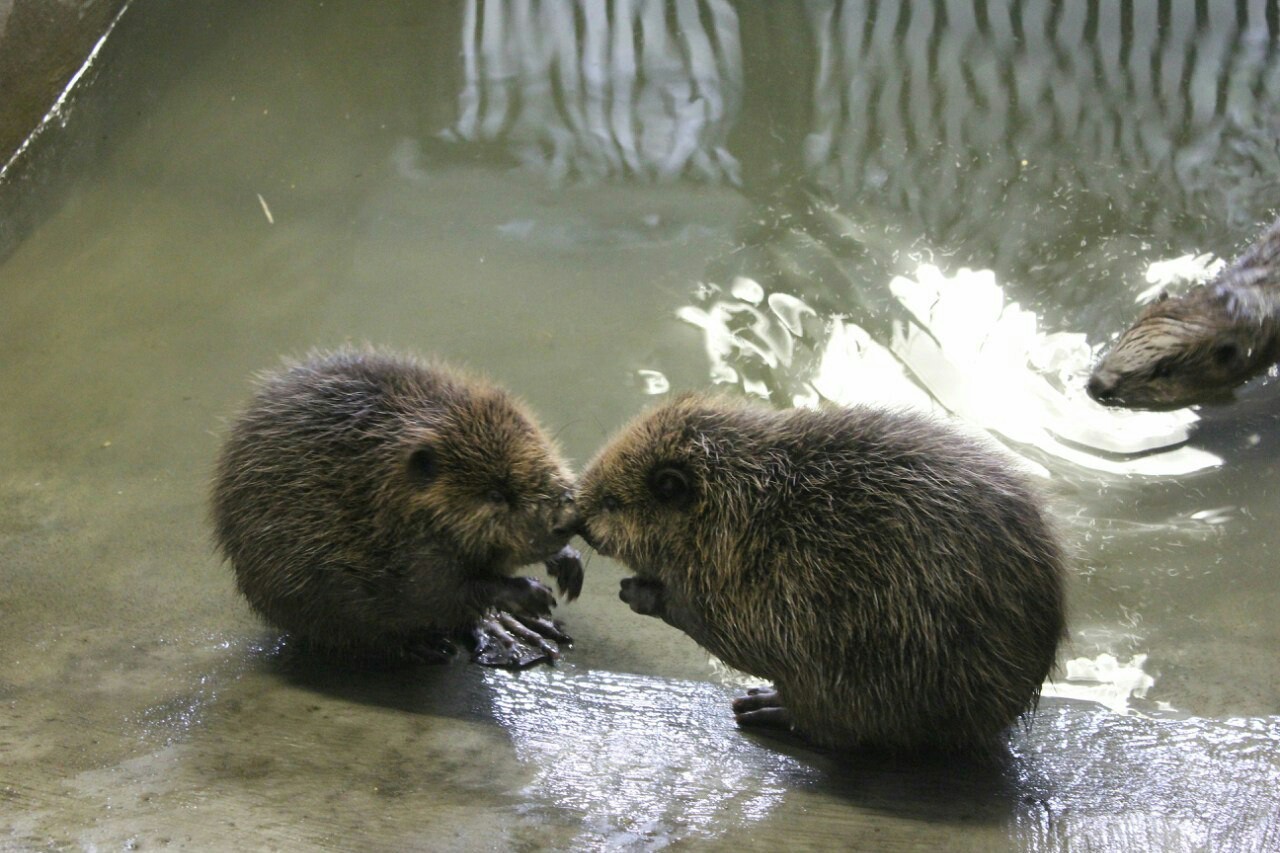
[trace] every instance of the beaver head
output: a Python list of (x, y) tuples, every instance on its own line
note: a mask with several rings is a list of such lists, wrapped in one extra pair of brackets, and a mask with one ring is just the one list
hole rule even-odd
[(556, 447), (521, 403), (498, 386), (443, 365), (370, 348), (319, 352), (262, 376), (255, 399), (234, 425), (222, 452), (213, 500), (217, 539), (235, 565), (273, 585), (279, 576), (297, 572), (308, 578), (317, 559), (332, 559), (373, 578), (393, 570), (388, 560), (444, 559), (472, 572), (501, 575), (551, 556), (567, 543), (575, 525), (571, 476)]
[(714, 583), (718, 573), (739, 564), (733, 555), (744, 553), (740, 538), (749, 531), (753, 508), (753, 483), (761, 483), (764, 461), (753, 454), (762, 430), (748, 428), (760, 413), (730, 401), (686, 395), (644, 414), (625, 427), (587, 467), (579, 481), (577, 504), (582, 523), (580, 534), (596, 551), (624, 562), (640, 576), (671, 582), (677, 572), (682, 580)]
[(388, 476), (380, 477), (375, 499), (379, 513), (394, 529), (419, 531), (435, 546), (446, 545), (465, 564), (502, 575), (553, 555), (568, 543), (576, 528), (572, 476), (551, 443), (521, 406), (506, 393), (473, 380), (436, 398), (434, 406), (413, 399), (415, 388), (407, 389), (408, 397), (391, 402), (400, 409), (401, 427), (385, 461), (391, 470)]
[(1229, 397), (1231, 389), (1264, 370), (1276, 359), (1276, 336), (1272, 320), (1264, 315), (1261, 319), (1222, 287), (1204, 286), (1176, 298), (1164, 294), (1144, 308), (1132, 326), (1126, 330), (1094, 368), (1086, 387), (1091, 398), (1108, 405), (1152, 409), (1172, 409)]

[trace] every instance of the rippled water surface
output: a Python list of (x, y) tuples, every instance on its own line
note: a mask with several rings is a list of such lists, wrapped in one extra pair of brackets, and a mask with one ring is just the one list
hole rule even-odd
[[(1280, 11), (1276, 3), (824, 2), (225, 2), (134, 0), (57, 120), (0, 177), (0, 831), (0, 847), (664, 848), (769, 846), (1265, 850), (1280, 848), (1280, 592), (1274, 556), (1280, 544), (1280, 392), (1270, 376), (1247, 385), (1230, 405), (1162, 413), (1117, 412), (1094, 405), (1081, 388), (1093, 358), (1156, 292), (1205, 278), (1280, 212)], [(246, 395), (248, 375), (287, 354), (352, 339), (440, 353), (487, 373), (525, 396), (579, 465), (628, 417), (668, 393), (713, 386), (786, 406), (869, 400), (932, 409), (998, 441), (1045, 484), (1072, 552), (1070, 642), (1030, 728), (1012, 733), (1009, 759), (995, 766), (920, 766), (835, 756), (737, 731), (727, 702), (745, 683), (666, 626), (632, 614), (615, 598), (621, 567), (593, 557), (582, 599), (558, 611), (578, 641), (559, 666), (512, 673), (459, 665), (400, 673), (335, 672), (305, 658), (247, 611), (209, 545), (204, 493), (224, 419)]]

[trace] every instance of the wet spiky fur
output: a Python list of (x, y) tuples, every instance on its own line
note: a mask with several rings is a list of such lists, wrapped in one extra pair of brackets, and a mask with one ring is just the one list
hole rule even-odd
[(1106, 404), (1142, 408), (1175, 408), (1228, 397), (1232, 389), (1269, 368), (1280, 358), (1280, 219), (1211, 282), (1179, 296), (1162, 295), (1143, 309), (1131, 327), (1123, 333), (1094, 369), (1088, 385), (1090, 395)]
[(505, 591), (515, 568), (550, 557), (565, 545), (572, 531), (571, 478), (555, 447), (528, 412), (504, 390), (445, 366), (373, 349), (317, 352), (261, 378), (256, 394), (232, 427), (220, 454), (212, 498), (215, 539), (234, 570), (238, 586), (253, 608), (273, 624), (320, 646), (363, 651), (393, 650), (425, 633), (453, 631), (471, 623)]
[[(1033, 490), (992, 450), (932, 418), (867, 408), (776, 411), (711, 397), (685, 396), (639, 417), (608, 444), (581, 476), (578, 502), (585, 539), (644, 578), (663, 583), (668, 619), (729, 665), (772, 680), (798, 731), (819, 744), (837, 747), (987, 749), (1010, 723), (1035, 704), (1064, 632), (1063, 555)], [(683, 470), (691, 491), (675, 504), (654, 493), (655, 471)]]

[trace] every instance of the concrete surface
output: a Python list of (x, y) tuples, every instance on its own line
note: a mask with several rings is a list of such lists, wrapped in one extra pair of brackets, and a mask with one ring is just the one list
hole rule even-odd
[[(559, 665), (513, 673), (457, 664), (392, 672), (353, 671), (307, 659), (247, 610), (210, 546), (206, 486), (224, 420), (247, 394), (249, 373), (314, 345), (361, 339), (443, 353), (520, 390), (580, 464), (616, 426), (649, 401), (636, 370), (660, 369), (676, 389), (708, 384), (702, 338), (674, 316), (715, 258), (732, 258), (756, 203), (729, 186), (604, 184), (557, 187), (489, 152), (438, 157), (433, 135), (452, 120), (458, 78), (453, 47), (464, 5), (401, 3), (138, 3), (113, 35), (81, 112), (54, 138), (47, 164), (90, 139), (107, 141), (69, 187), (47, 184), (37, 163), (0, 187), (0, 212), (43, 211), (0, 262), (0, 824), (0, 849), (565, 850), (627, 849), (1280, 850), (1280, 670), (1276, 661), (1275, 456), (1258, 455), (1191, 482), (1099, 481), (1056, 471), (1076, 555), (1071, 586), (1073, 642), (1063, 658), (1147, 652), (1155, 682), (1145, 703), (1046, 699), (1001, 764), (913, 763), (834, 755), (736, 730), (727, 707), (742, 678), (717, 668), (685, 638), (617, 602), (620, 566), (591, 558), (583, 597), (559, 612), (578, 642)], [(1236, 506), (1214, 529), (1165, 524), (1197, 508)]]
[(0, 164), (7, 163), (13, 153), (49, 110), (126, 0), (0, 0)]

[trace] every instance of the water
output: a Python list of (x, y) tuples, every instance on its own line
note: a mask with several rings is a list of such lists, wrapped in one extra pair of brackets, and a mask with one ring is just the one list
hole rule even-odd
[[(1231, 407), (1155, 415), (1119, 415), (1092, 405), (1080, 388), (1088, 363), (1170, 265), (1185, 278), (1240, 249), (1280, 205), (1280, 17), (1275, 3), (1107, 4), (613, 2), (604, 15), (565, 3), (165, 3), (135, 0), (69, 106), (0, 184), (0, 603), (0, 846), (244, 845), (459, 848), (741, 846), (741, 841), (994, 848), (1270, 849), (1280, 845), (1275, 533), (1278, 393), (1269, 378), (1250, 384)], [(204, 494), (223, 421), (246, 395), (248, 375), (287, 354), (349, 339), (440, 352), (519, 390), (581, 465), (618, 424), (665, 392), (716, 385), (787, 406), (870, 398), (945, 411), (1002, 445), (1045, 482), (1072, 550), (1071, 641), (1030, 732), (1016, 732), (1006, 767), (906, 767), (843, 760), (737, 732), (726, 713), (741, 677), (718, 669), (687, 639), (617, 603), (618, 565), (592, 558), (584, 598), (560, 611), (578, 642), (560, 667), (514, 675), (461, 666), (404, 674), (327, 672), (295, 657), (241, 605), (208, 543)]]

